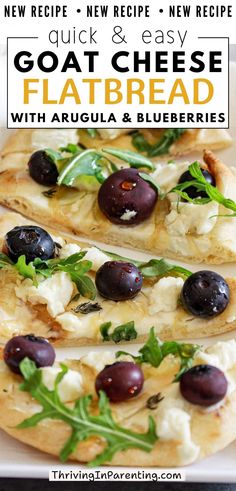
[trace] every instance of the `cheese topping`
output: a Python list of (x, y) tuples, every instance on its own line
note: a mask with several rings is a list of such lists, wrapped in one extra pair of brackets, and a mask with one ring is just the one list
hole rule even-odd
[(94, 369), (98, 372), (100, 372), (106, 365), (113, 364), (116, 360), (115, 355), (116, 354), (110, 351), (99, 352), (101, 351), (95, 352), (91, 351), (93, 352), (90, 352), (86, 355), (81, 358), (82, 363)]
[[(86, 260), (90, 261), (93, 263), (91, 268), (93, 271), (97, 271), (104, 263), (110, 260), (109, 256), (108, 256), (99, 249), (98, 248), (93, 246), (85, 249), (82, 249), (87, 251), (83, 259)], [(60, 251), (60, 258), (66, 258), (72, 255), (81, 251), (81, 247), (74, 243), (69, 243), (64, 245)]]
[(91, 320), (91, 316), (84, 316), (82, 318), (76, 315), (71, 312), (65, 312), (57, 317), (56, 320), (60, 323), (63, 330), (73, 333), (75, 333), (76, 337), (95, 338), (97, 331), (97, 326)]
[(123, 129), (117, 129), (114, 128), (110, 129), (99, 129), (97, 130), (102, 138), (105, 139), (114, 139), (118, 137), (123, 134), (124, 134), (131, 130)]
[[(0, 335), (6, 338), (8, 338), (20, 333), (24, 329), (25, 325), (31, 325), (32, 319), (31, 314), (25, 306), (20, 307), (16, 307), (12, 313), (6, 311), (0, 307)], [(22, 319), (24, 319), (24, 323), (22, 323)], [(21, 322), (18, 320), (21, 319)]]
[(224, 372), (232, 369), (236, 363), (236, 342), (234, 339), (227, 341), (218, 342), (212, 346), (207, 349), (207, 352), (199, 352), (198, 359), (200, 358), (201, 361), (215, 366), (219, 368)]
[(16, 296), (25, 302), (29, 302), (34, 305), (39, 304), (46, 304), (49, 314), (54, 318), (63, 312), (70, 301), (73, 291), (73, 283), (67, 273), (63, 272), (57, 272), (51, 276), (53, 277), (41, 280), (37, 287), (34, 286), (31, 279), (26, 279), (18, 286), (15, 289)]
[(173, 440), (178, 442), (178, 452), (182, 462), (185, 464), (192, 463), (197, 459), (200, 449), (192, 440), (191, 431), (191, 416), (185, 409), (185, 403), (180, 394), (178, 384), (173, 384), (164, 394), (164, 399), (160, 404), (158, 410), (157, 408), (156, 423), (157, 433), (160, 439), (167, 440)]
[[(172, 193), (167, 196), (170, 202), (170, 212), (165, 219), (165, 224), (170, 235), (171, 236), (175, 236), (182, 237), (189, 233), (200, 235), (206, 234), (212, 231), (216, 223), (219, 210), (219, 203), (212, 202), (202, 205), (197, 205), (192, 203), (179, 201), (177, 194)], [(156, 169), (152, 176), (161, 188), (163, 192), (167, 192), (176, 186), (181, 175), (188, 170), (189, 164), (188, 162), (181, 162), (183, 163), (172, 164), (163, 166), (162, 164), (157, 164)]]
[(62, 129), (64, 128), (56, 129), (57, 130), (48, 128), (46, 132), (42, 129), (35, 129), (30, 135), (31, 143), (32, 147), (37, 150), (42, 149), (49, 147), (57, 151), (59, 147), (67, 145), (68, 142), (77, 144), (79, 138), (77, 129)]
[(65, 244), (60, 251), (60, 258), (64, 259), (72, 255), (80, 252), (81, 250), (81, 249), (77, 244), (71, 243), (67, 243), (69, 244)]
[(179, 236), (183, 236), (189, 233), (195, 233), (199, 235), (206, 234), (211, 232), (216, 223), (219, 205), (214, 202), (210, 202), (204, 205), (198, 205), (191, 203), (183, 202), (171, 201), (171, 209), (170, 213), (166, 216), (165, 220), (165, 224), (167, 228), (170, 235)]
[[(76, 400), (83, 392), (83, 382), (81, 374), (79, 372), (69, 369), (67, 373), (66, 373), (61, 381), (58, 385), (58, 390), (59, 396), (62, 402), (68, 402)], [(53, 390), (55, 383), (57, 375), (60, 373), (61, 369), (56, 367), (41, 367), (42, 376), (42, 380), (44, 384), (49, 390)]]
[(133, 211), (126, 209), (124, 213), (122, 214), (120, 218), (124, 221), (128, 221), (130, 220), (137, 215), (137, 212), (133, 210)]
[(149, 312), (151, 315), (155, 314), (159, 312), (172, 312), (177, 309), (179, 297), (184, 283), (183, 278), (165, 277), (159, 280), (153, 287), (150, 292), (149, 299)]
[(151, 174), (153, 178), (161, 188), (163, 192), (167, 192), (177, 185), (179, 179), (182, 174), (187, 170), (189, 166), (189, 162), (178, 162), (180, 163), (166, 165), (160, 164), (156, 164), (156, 170)]
[(193, 462), (197, 459), (200, 450), (198, 446), (192, 441), (191, 436), (191, 430), (190, 426), (191, 418), (189, 414), (185, 411), (181, 409), (174, 407), (166, 409), (165, 413), (162, 418), (157, 418), (157, 433), (159, 437), (164, 440), (173, 440), (181, 442), (178, 446), (178, 452), (181, 457), (182, 462), (185, 464)]
[(104, 263), (110, 260), (109, 256), (104, 253), (96, 247), (92, 247), (85, 250), (87, 250), (86, 256), (85, 254), (84, 259), (92, 262), (93, 263), (92, 268), (93, 271), (97, 271)]
[(201, 363), (208, 364), (216, 367), (223, 371), (228, 381), (228, 388), (227, 393), (230, 394), (236, 387), (236, 342), (233, 338), (232, 340), (219, 342), (208, 348), (206, 352), (200, 352), (198, 356), (198, 361)]

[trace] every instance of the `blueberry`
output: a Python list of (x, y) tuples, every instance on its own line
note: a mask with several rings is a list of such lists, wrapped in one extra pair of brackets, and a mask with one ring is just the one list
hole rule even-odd
[(111, 300), (118, 301), (127, 300), (132, 298), (136, 296), (141, 289), (142, 285), (142, 275), (136, 266), (132, 264), (127, 262), (115, 261), (108, 261), (101, 266), (97, 272), (95, 281), (98, 292), (104, 297)]
[(183, 397), (192, 404), (196, 404), (202, 406), (211, 406), (221, 401), (226, 395), (228, 384), (227, 380), (223, 372), (219, 369), (210, 365), (196, 365), (182, 375), (180, 382), (180, 391)]
[(36, 363), (37, 368), (38, 367), (52, 366), (55, 360), (55, 353), (54, 349), (46, 339), (41, 337), (37, 337), (32, 334), (22, 336), (16, 336), (9, 340), (5, 346), (3, 356), (6, 363), (11, 370), (15, 373), (20, 374), (20, 363), (26, 356)]
[[(188, 195), (191, 199), (200, 198), (206, 198), (209, 196), (204, 192), (206, 191), (197, 190), (194, 186), (190, 186), (184, 190)], [(214, 176), (204, 169), (201, 169), (202, 174), (208, 183), (212, 185), (212, 186), (216, 186), (216, 182)], [(179, 184), (194, 180), (194, 178), (189, 171), (185, 171), (180, 177), (178, 182)]]
[(139, 175), (139, 171), (133, 168), (127, 168), (118, 171), (109, 176), (101, 186), (98, 195), (98, 203), (101, 210), (110, 221), (117, 224), (128, 225), (135, 225), (140, 223), (147, 219), (153, 211), (158, 198), (158, 192), (152, 187), (150, 183), (145, 180)]
[(49, 156), (48, 156), (44, 150), (40, 150), (33, 153), (30, 158), (28, 163), (29, 173), (33, 180), (42, 185), (49, 186), (56, 185), (58, 176), (58, 171), (56, 166)]
[(144, 377), (143, 373), (141, 369), (136, 363), (123, 361), (121, 362), (116, 362), (111, 365), (107, 365), (97, 376), (95, 383), (96, 392), (99, 393), (100, 390), (103, 390), (106, 394), (111, 402), (115, 403), (124, 401), (132, 398), (138, 395), (142, 389), (144, 381)]
[(227, 283), (221, 275), (211, 271), (198, 271), (187, 278), (183, 286), (181, 294), (181, 299), (184, 309), (195, 316), (205, 318), (210, 318), (218, 315), (222, 313), (228, 305), (230, 297), (230, 291)]
[(19, 226), (14, 228), (6, 234), (6, 245), (7, 253), (11, 259), (16, 263), (18, 259), (21, 255), (26, 255), (26, 262), (28, 263), (32, 261), (36, 258), (39, 258), (43, 260), (46, 260), (54, 257), (55, 248), (55, 244), (49, 233), (40, 227), (36, 226)]

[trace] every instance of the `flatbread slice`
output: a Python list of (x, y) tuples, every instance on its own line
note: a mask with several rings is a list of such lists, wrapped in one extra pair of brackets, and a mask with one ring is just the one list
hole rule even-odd
[[(88, 437), (73, 446), (67, 458), (83, 463), (96, 463), (95, 459), (99, 457), (101, 463), (118, 466), (155, 466), (168, 467), (188, 465), (222, 450), (236, 438), (236, 392), (235, 388), (236, 366), (236, 345), (235, 340), (214, 344), (205, 352), (201, 351), (196, 354), (193, 365), (210, 364), (219, 368), (223, 371), (228, 381), (228, 388), (225, 398), (216, 405), (205, 407), (192, 404), (182, 397), (179, 387), (179, 382), (173, 383), (173, 379), (179, 368), (179, 360), (170, 354), (156, 369), (147, 363), (142, 364), (145, 382), (140, 394), (127, 401), (120, 403), (110, 403), (111, 416), (119, 427), (133, 432), (137, 435), (147, 434), (150, 417), (152, 418), (152, 430), (148, 429), (152, 435), (147, 441), (153, 441), (146, 450), (135, 447), (135, 443), (130, 448), (116, 451), (111, 460), (100, 456), (108, 444), (103, 432), (99, 433), (99, 423), (94, 430), (94, 434)], [(71, 436), (71, 425), (55, 416), (51, 420), (48, 403), (48, 418), (35, 420), (31, 427), (15, 428), (24, 420), (34, 416), (42, 410), (41, 404), (27, 391), (20, 390), (21, 376), (13, 374), (4, 363), (0, 361), (0, 427), (16, 439), (51, 455), (58, 456), (62, 448)], [(93, 400), (92, 405), (88, 410), (90, 414), (99, 415), (98, 398), (94, 390), (96, 376), (104, 366), (115, 361), (114, 353), (97, 353), (91, 352), (79, 360), (70, 360), (65, 362), (69, 369), (63, 386), (63, 378), (57, 388), (64, 407), (73, 408), (76, 400), (91, 393)], [(54, 367), (42, 369), (42, 381), (51, 391), (59, 371), (57, 362)], [(83, 408), (83, 419), (88, 419)], [(156, 404), (150, 404), (154, 399)], [(54, 400), (53, 412), (56, 405)], [(126, 361), (132, 359), (125, 357)], [(155, 431), (157, 438), (153, 437)]]
[[(81, 294), (78, 299), (78, 292), (67, 274), (63, 272), (54, 274), (51, 280), (44, 280), (40, 285), (40, 290), (33, 286), (33, 281), (18, 274), (15, 267), (1, 267), (0, 272), (0, 342), (4, 344), (12, 335), (33, 333), (47, 338), (58, 346), (73, 346), (102, 344), (106, 342), (120, 342), (124, 341), (141, 342), (146, 340), (151, 326), (155, 327), (155, 333), (163, 339), (181, 339), (206, 337), (230, 331), (236, 328), (236, 278), (226, 278), (230, 289), (230, 300), (228, 305), (222, 313), (210, 319), (198, 318), (185, 311), (179, 302), (180, 293), (184, 282), (184, 278), (169, 276), (173, 273), (166, 273), (165, 277), (144, 279), (142, 288), (136, 297), (130, 300), (116, 302), (102, 298), (97, 292), (93, 302)], [(84, 259), (91, 260), (93, 264), (89, 276), (94, 280), (96, 271), (105, 262), (111, 260), (111, 256), (95, 247), (66, 236), (58, 235), (55, 231), (49, 230), (54, 240), (61, 245), (60, 256), (65, 258), (81, 249), (88, 251)], [(7, 213), (0, 218), (0, 250), (4, 249), (4, 238), (7, 232), (16, 226), (33, 224), (16, 213)], [(116, 337), (118, 327), (126, 325), (131, 322), (131, 335)], [(111, 322), (109, 330), (110, 337), (104, 336), (101, 325)], [(97, 303), (100, 309), (89, 308)], [(80, 308), (85, 306), (86, 313)]]
[[(27, 168), (30, 154), (17, 152), (6, 155), (1, 162), (0, 185), (0, 202), (4, 205), (17, 211), (41, 223), (71, 232), (76, 235), (82, 235), (90, 239), (101, 240), (105, 243), (128, 247), (147, 251), (159, 255), (191, 262), (222, 263), (236, 260), (236, 245), (234, 239), (236, 232), (236, 221), (234, 217), (226, 216), (230, 213), (223, 206), (213, 202), (203, 205), (198, 205), (190, 203), (178, 203), (177, 193), (164, 199), (159, 198), (154, 210), (147, 220), (136, 226), (131, 226), (124, 219), (124, 225), (116, 225), (111, 223), (100, 210), (97, 201), (97, 191), (78, 190), (74, 188), (64, 186), (56, 187), (52, 190), (35, 182), (29, 175)], [(217, 187), (225, 197), (236, 200), (236, 175), (209, 151), (204, 151), (205, 168), (209, 170), (215, 178)], [(179, 176), (188, 169), (190, 162), (181, 162), (168, 165), (157, 163), (154, 171), (149, 174), (161, 188), (162, 192), (167, 192), (178, 183)], [(31, 138), (34, 142), (34, 130), (31, 130)], [(27, 143), (29, 140), (29, 133), (27, 132)], [(48, 144), (47, 138), (44, 146)]]
[[(98, 129), (96, 137), (91, 137), (89, 133), (85, 130), (67, 129), (43, 129), (27, 130), (23, 129), (12, 133), (1, 152), (3, 156), (13, 153), (32, 153), (41, 148), (49, 147), (57, 150), (60, 146), (65, 146), (69, 143), (75, 144), (79, 142), (90, 148), (102, 148), (106, 144), (116, 147), (135, 151), (135, 147), (132, 143), (132, 130), (120, 129)], [(226, 148), (232, 144), (232, 138), (226, 130), (218, 129), (199, 129), (191, 130), (187, 129), (169, 148), (168, 155), (172, 157), (183, 155), (196, 151), (202, 151), (207, 148), (213, 151), (216, 150)], [(140, 131), (150, 144), (155, 144), (160, 138), (165, 130), (157, 129), (141, 129)]]

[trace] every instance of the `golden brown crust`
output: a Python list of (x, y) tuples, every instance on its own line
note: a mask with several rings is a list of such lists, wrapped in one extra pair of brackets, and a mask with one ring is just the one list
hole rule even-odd
[[(2, 151), (3, 156), (13, 153), (31, 153), (38, 149), (48, 147), (53, 148), (56, 150), (61, 146), (65, 146), (68, 142), (77, 144), (79, 141), (89, 147), (101, 148), (105, 145), (126, 149), (135, 150), (132, 144), (132, 136), (128, 134), (131, 130), (99, 130), (100, 137), (91, 138), (86, 130), (62, 129), (44, 129), (28, 130), (22, 129), (12, 133), (6, 143)], [(214, 129), (210, 130), (197, 129), (191, 130), (187, 129), (183, 134), (170, 148), (169, 153), (170, 156), (177, 156), (184, 155), (190, 152), (201, 151), (207, 148), (214, 150), (227, 147), (232, 144), (232, 140), (227, 131)], [(158, 129), (141, 129), (142, 134), (152, 145), (162, 136), (164, 130)], [(160, 159), (165, 158), (161, 155)]]
[(197, 129), (193, 130), (189, 130), (184, 133), (179, 140), (171, 146), (170, 152), (175, 156), (185, 155), (191, 152), (202, 152), (206, 148), (207, 148), (213, 151), (216, 150), (226, 148), (232, 144), (232, 140), (226, 130), (222, 130), (212, 129), (213, 130), (205, 129)]
[[(207, 129), (187, 129), (175, 143), (169, 148), (168, 156), (173, 157), (179, 157), (179, 156), (194, 152), (200, 152), (207, 148), (214, 150), (226, 148), (232, 144), (232, 139), (226, 130), (219, 130), (215, 129), (211, 130)], [(127, 149), (132, 151), (136, 150), (132, 144), (132, 135), (122, 133), (122, 134), (113, 139), (108, 139), (108, 135), (104, 132), (102, 136), (107, 138), (103, 141), (99, 138), (95, 138), (91, 139), (85, 130), (79, 130), (79, 137), (81, 142), (85, 144), (86, 147), (92, 147), (101, 148), (105, 146), (113, 146), (117, 148)], [(160, 129), (150, 129), (144, 128), (139, 130), (150, 144), (155, 144), (163, 134), (164, 130)], [(158, 160), (166, 160), (167, 155), (158, 156)]]
[(70, 129), (36, 129), (32, 131), (30, 130), (20, 129), (20, 130), (12, 132), (5, 145), (1, 153), (3, 157), (4, 156), (10, 153), (32, 153), (41, 148), (49, 147), (58, 150), (58, 148), (62, 146), (66, 146), (68, 142), (74, 143), (78, 143), (79, 136), (78, 135), (78, 130)]

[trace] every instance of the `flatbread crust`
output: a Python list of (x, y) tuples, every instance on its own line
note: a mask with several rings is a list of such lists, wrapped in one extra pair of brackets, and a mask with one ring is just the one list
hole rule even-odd
[[(117, 466), (150, 466), (171, 467), (190, 464), (222, 450), (236, 438), (236, 390), (230, 391), (223, 402), (217, 407), (212, 407), (210, 411), (198, 406), (193, 405), (184, 400), (179, 393), (178, 383), (172, 384), (173, 378), (178, 369), (178, 362), (169, 356), (158, 368), (151, 368), (147, 365), (143, 365), (145, 380), (143, 389), (139, 396), (126, 402), (115, 404), (110, 404), (114, 419), (123, 427), (142, 433), (146, 432), (148, 428), (148, 416), (151, 415), (158, 426), (162, 404), (169, 400), (173, 407), (180, 407), (190, 415), (190, 443), (196, 447), (196, 452), (187, 451), (188, 445), (184, 450), (182, 437), (175, 439), (167, 439), (160, 437), (150, 454), (137, 449), (131, 449), (117, 453), (109, 464)], [(35, 427), (24, 429), (17, 429), (16, 425), (40, 410), (40, 406), (29, 394), (19, 390), (19, 385), (22, 381), (21, 377), (13, 374), (2, 362), (0, 366), (0, 427), (16, 439), (51, 455), (58, 456), (61, 449), (70, 435), (70, 428), (62, 421), (47, 419), (39, 423)], [(105, 447), (105, 441), (97, 435), (78, 444), (75, 452), (70, 456), (70, 460), (74, 460), (84, 463), (93, 460)], [(93, 395), (94, 399), (92, 410), (96, 412), (96, 395), (94, 391), (94, 383), (97, 370), (84, 364), (82, 357), (81, 361), (66, 361), (69, 367), (80, 372), (85, 382), (84, 391)], [(148, 409), (146, 405), (148, 398), (159, 392), (164, 398), (153, 411)], [(202, 359), (196, 358), (194, 364), (200, 364)], [(229, 373), (235, 375), (235, 364)]]
[[(121, 302), (115, 302), (104, 299), (98, 295), (95, 300), (102, 306), (102, 310), (85, 315), (77, 313), (76, 318), (82, 322), (81, 327), (70, 331), (62, 327), (58, 320), (50, 316), (45, 305), (37, 305), (33, 306), (29, 302), (25, 303), (17, 297), (15, 291), (16, 283), (22, 281), (15, 271), (10, 271), (3, 268), (0, 272), (0, 343), (5, 343), (12, 335), (33, 333), (48, 338), (57, 346), (72, 346), (93, 345), (103, 343), (99, 328), (103, 322), (112, 321), (113, 328), (130, 321), (134, 321), (138, 336), (133, 342), (145, 342), (151, 326), (155, 327), (156, 334), (163, 339), (188, 339), (212, 336), (234, 330), (236, 326), (236, 278), (226, 278), (230, 288), (230, 302), (223, 313), (209, 320), (194, 317), (188, 313), (179, 305), (174, 312), (164, 312), (150, 315), (149, 310), (149, 297), (153, 282), (145, 281), (141, 292), (132, 300)], [(14, 213), (7, 213), (0, 218), (0, 249), (2, 249), (4, 237), (9, 230), (16, 226), (33, 223)], [(81, 296), (79, 300), (70, 303), (66, 308), (66, 312), (71, 312), (76, 305), (89, 301)], [(60, 238), (64, 238), (67, 242), (78, 243), (82, 248), (91, 247), (87, 244), (61, 235)], [(49, 233), (53, 233), (55, 238), (55, 232), (49, 229)]]
[[(66, 129), (42, 129), (28, 130), (22, 129), (13, 133), (7, 141), (2, 151), (3, 156), (13, 153), (32, 153), (41, 148), (49, 147), (56, 150), (61, 146), (66, 146), (67, 143), (82, 143), (89, 148), (101, 148), (106, 144), (119, 148), (135, 150), (132, 144), (132, 139), (131, 130), (121, 129), (99, 129), (97, 137), (91, 138), (86, 130)], [(206, 148), (212, 150), (216, 150), (226, 148), (232, 144), (232, 139), (226, 130), (218, 129), (198, 129), (188, 130), (170, 147), (168, 155), (173, 156), (178, 156), (197, 151), (202, 151)], [(160, 138), (164, 130), (156, 129), (142, 129), (140, 130), (150, 143), (153, 144)]]
[[(86, 192), (60, 186), (54, 194), (48, 197), (43, 194), (48, 188), (38, 184), (31, 179), (27, 170), (27, 163), (31, 154), (24, 152), (35, 147), (36, 131), (41, 133), (47, 130), (20, 130), (21, 134), (17, 138), (18, 132), (13, 136), (16, 144), (25, 137), (27, 141), (26, 147), (20, 144), (21, 152), (14, 152), (14, 140), (12, 144), (12, 153), (7, 153), (1, 162), (0, 183), (0, 202), (4, 205), (17, 211), (30, 218), (49, 226), (56, 227), (63, 230), (95, 240), (103, 239), (105, 243), (123, 246), (147, 251), (159, 255), (191, 262), (222, 263), (236, 260), (236, 245), (233, 238), (236, 234), (236, 220), (230, 217), (226, 218), (219, 217), (211, 232), (200, 236), (195, 233), (188, 233), (183, 237), (179, 237), (179, 230), (174, 235), (170, 235), (164, 219), (170, 210), (169, 199), (159, 200), (150, 218), (137, 226), (115, 225), (108, 220), (99, 209), (97, 201), (97, 192)], [(218, 189), (227, 197), (236, 200), (236, 175), (209, 151), (204, 151), (204, 158), (206, 165), (215, 177)], [(219, 214), (225, 215), (230, 212), (220, 205)], [(46, 132), (45, 146), (42, 138), (40, 148), (48, 146), (48, 137)], [(55, 138), (57, 139), (59, 130), (55, 130)], [(30, 144), (30, 133), (32, 145)]]

